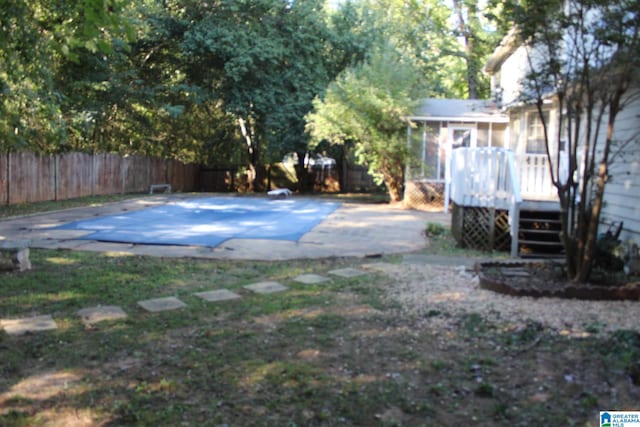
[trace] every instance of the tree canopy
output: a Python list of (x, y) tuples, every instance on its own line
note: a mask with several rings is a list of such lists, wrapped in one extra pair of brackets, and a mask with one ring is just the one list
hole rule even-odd
[(337, 80), (329, 86), (324, 100), (316, 100), (313, 113), (309, 115), (309, 130), (316, 141), (328, 140), (333, 143), (342, 144), (349, 139), (355, 142), (357, 159), (362, 163), (368, 165), (370, 174), (385, 184), (393, 201), (400, 201), (403, 181), (403, 168), (407, 159), (406, 135), (407, 117), (415, 105), (412, 95), (415, 93), (418, 75), (412, 62), (404, 60), (398, 52), (389, 44), (372, 54), (369, 60), (347, 70), (339, 76)]
[(375, 63), (374, 57), (386, 43), (392, 45), (403, 63), (411, 63), (415, 84), (408, 98), (424, 96), (466, 96), (484, 92), (458, 80), (483, 56), (475, 45), (466, 51), (454, 16), (476, 17), (470, 23), (474, 40), (482, 38), (487, 26), (477, 25), (482, 14), (477, 10), (460, 14), (443, 0), (347, 0), (332, 8), (323, 0), (223, 0), (212, 2), (143, 0), (131, 3), (120, 0), (76, 0), (62, 4), (44, 0), (5, 0), (0, 11), (0, 147), (4, 151), (27, 150), (49, 154), (71, 150), (153, 155), (206, 164), (246, 164), (255, 176), (261, 164), (282, 158), (285, 153), (297, 152), (302, 162), (310, 140), (305, 118), (312, 111), (314, 98), (321, 98), (336, 79)]

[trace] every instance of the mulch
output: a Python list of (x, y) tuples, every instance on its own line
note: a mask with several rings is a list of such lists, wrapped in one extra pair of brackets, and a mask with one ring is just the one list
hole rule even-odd
[(547, 261), (543, 262), (484, 262), (476, 265), (479, 277), (480, 287), (496, 292), (514, 296), (546, 297), (570, 298), (588, 300), (640, 300), (640, 279), (619, 274), (593, 274), (591, 282), (584, 284), (576, 283), (565, 278), (563, 263), (556, 261)]

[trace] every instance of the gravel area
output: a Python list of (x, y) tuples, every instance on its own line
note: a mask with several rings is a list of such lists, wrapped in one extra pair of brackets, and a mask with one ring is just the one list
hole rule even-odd
[(584, 336), (594, 331), (613, 331), (619, 329), (628, 329), (640, 331), (640, 301), (593, 301), (553, 298), (514, 297), (493, 292), (479, 287), (477, 276), (463, 267), (435, 265), (384, 264), (373, 264), (368, 267), (383, 271), (396, 279), (387, 289), (387, 297), (401, 304), (403, 312), (420, 317), (424, 317), (425, 323), (432, 324), (444, 321), (443, 316), (436, 316), (437, 312), (454, 314), (475, 313), (483, 315), (487, 320), (510, 323), (516, 326), (521, 326), (532, 321), (537, 322), (564, 335)]

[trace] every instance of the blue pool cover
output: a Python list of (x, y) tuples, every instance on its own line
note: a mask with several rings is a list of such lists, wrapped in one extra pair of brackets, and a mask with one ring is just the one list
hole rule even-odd
[(294, 199), (274, 200), (249, 197), (210, 197), (184, 200), (169, 204), (137, 211), (68, 223), (55, 228), (94, 231), (79, 239), (113, 242), (121, 242), (141, 244), (176, 245), (190, 245), (214, 247), (229, 239), (268, 239), (297, 241), (338, 207), (339, 203)]

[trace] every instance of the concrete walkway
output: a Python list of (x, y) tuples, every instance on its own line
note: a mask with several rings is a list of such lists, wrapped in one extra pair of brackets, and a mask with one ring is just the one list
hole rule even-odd
[(175, 195), (147, 197), (97, 206), (78, 208), (3, 220), (0, 220), (0, 240), (30, 240), (30, 248), (66, 249), (101, 252), (112, 252), (165, 257), (189, 257), (215, 259), (260, 260), (278, 260), (351, 256), (359, 257), (388, 254), (415, 252), (427, 245), (423, 233), (427, 223), (432, 222), (450, 226), (450, 216), (445, 214), (406, 210), (399, 206), (384, 204), (360, 204), (340, 201), (342, 205), (322, 222), (296, 242), (275, 240), (231, 239), (214, 248), (193, 246), (147, 245), (112, 243), (77, 239), (91, 232), (80, 230), (54, 230), (50, 228), (69, 222), (101, 216), (133, 211), (168, 203), (177, 200), (199, 196), (179, 194)]

